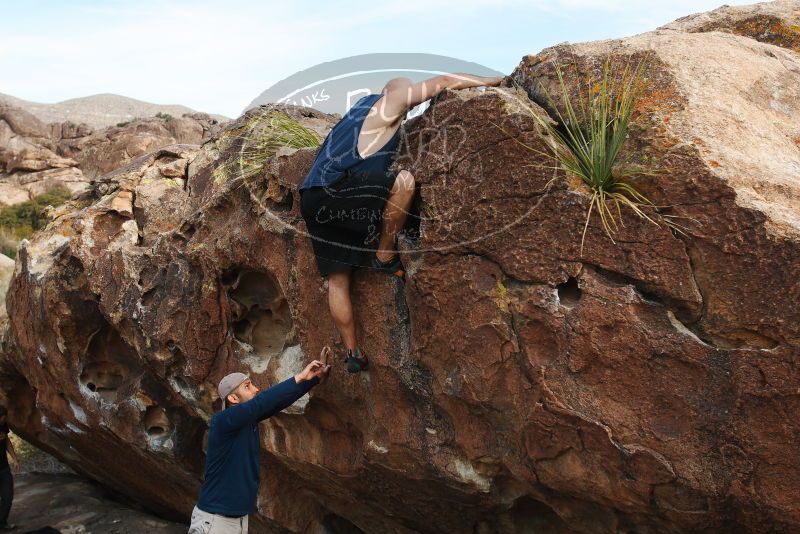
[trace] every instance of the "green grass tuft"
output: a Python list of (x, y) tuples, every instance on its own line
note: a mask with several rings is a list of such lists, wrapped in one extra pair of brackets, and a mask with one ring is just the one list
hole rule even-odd
[(313, 131), (305, 127), (284, 112), (273, 110), (268, 110), (259, 113), (252, 117), (242, 128), (242, 132), (232, 139), (234, 146), (239, 146), (238, 151), (218, 167), (214, 172), (218, 180), (239, 179), (248, 180), (261, 172), (269, 159), (275, 156), (279, 149), (283, 147), (295, 148), (316, 147), (321, 143), (320, 137)]

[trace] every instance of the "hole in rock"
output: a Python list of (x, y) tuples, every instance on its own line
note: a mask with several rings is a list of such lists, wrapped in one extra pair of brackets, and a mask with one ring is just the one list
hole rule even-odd
[(663, 306), (666, 308), (670, 308), (666, 302), (665, 299), (653, 292), (645, 290), (640, 287), (637, 288), (643, 300), (652, 302)]
[(740, 348), (771, 350), (777, 348), (779, 344), (776, 340), (749, 329), (740, 328), (731, 330), (723, 335), (718, 335), (712, 334), (708, 336), (708, 341), (713, 345), (719, 348), (728, 349), (742, 349)]
[(292, 207), (294, 201), (294, 197), (293, 192), (289, 191), (284, 199), (280, 204), (282, 206), (287, 208), (288, 209)]
[(164, 409), (158, 406), (151, 406), (146, 409), (144, 420), (144, 426), (149, 437), (165, 437), (172, 429), (172, 425)]
[(84, 368), (80, 378), (81, 382), (90, 390), (94, 392), (98, 392), (104, 399), (111, 401), (116, 400), (116, 392), (122, 383), (125, 377), (125, 371), (120, 365), (107, 361), (88, 363)]
[(240, 272), (238, 269), (232, 269), (223, 272), (220, 276), (220, 283), (225, 286), (232, 286), (237, 283)]
[(259, 356), (267, 357), (279, 354), (284, 348), (293, 323), (288, 304), (277, 283), (272, 276), (266, 273), (254, 271), (241, 271), (234, 275), (230, 273), (222, 276), (223, 283), (227, 281), (229, 286), (228, 294), (231, 300), (232, 320), (234, 335), (238, 340), (251, 346)]
[(562, 305), (569, 309), (573, 308), (578, 302), (581, 296), (581, 291), (578, 285), (577, 279), (571, 276), (567, 281), (557, 286), (559, 300)]
[(119, 391), (128, 380), (132, 369), (136, 367), (138, 357), (133, 349), (125, 343), (116, 331), (106, 325), (93, 334), (87, 348), (87, 352), (79, 378), (81, 384), (91, 391), (97, 393), (104, 399), (111, 402), (117, 402)]
[[(293, 205), (294, 197), (292, 193), (286, 187), (272, 183), (262, 192), (257, 194), (257, 202), (261, 207), (274, 212), (285, 212), (291, 209)], [(270, 182), (274, 179), (271, 175), (267, 177)], [(273, 190), (273, 185), (278, 185)]]
[(194, 235), (196, 231), (196, 227), (192, 224), (188, 222), (184, 222), (179, 229), (181, 234), (186, 238), (190, 238)]
[(79, 276), (84, 273), (84, 268), (80, 260), (74, 256), (70, 256), (67, 261), (64, 268), (63, 275), (64, 278), (73, 281), (77, 280)]

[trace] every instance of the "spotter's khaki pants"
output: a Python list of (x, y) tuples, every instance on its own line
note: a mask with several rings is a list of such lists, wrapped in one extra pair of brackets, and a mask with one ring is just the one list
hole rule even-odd
[(202, 510), (195, 506), (192, 512), (190, 526), (188, 534), (247, 534), (248, 530), (248, 515), (234, 518), (230, 518), (222, 515), (209, 513)]

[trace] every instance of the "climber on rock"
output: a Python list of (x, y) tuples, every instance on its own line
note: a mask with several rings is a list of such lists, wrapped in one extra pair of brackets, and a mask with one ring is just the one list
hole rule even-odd
[(248, 529), (248, 516), (255, 510), (259, 481), (260, 453), (260, 439), (258, 423), (291, 405), (327, 376), (330, 370), (329, 360), (330, 348), (325, 346), (318, 360), (311, 361), (300, 373), (262, 391), (244, 373), (231, 373), (224, 377), (218, 385), (218, 392), (222, 402), (222, 410), (213, 415), (209, 426), (204, 478), (198, 501), (192, 512), (189, 534), (246, 534)]
[(459, 73), (441, 75), (416, 83), (407, 78), (395, 78), (388, 81), (380, 94), (370, 94), (359, 99), (329, 132), (300, 188), (301, 212), (310, 235), (318, 269), (328, 282), (328, 297), (330, 312), (347, 350), (345, 360), (348, 372), (357, 373), (368, 368), (367, 355), (357, 345), (353, 310), (350, 295), (350, 281), (353, 270), (360, 267), (375, 269), (402, 278), (405, 271), (396, 248), (396, 236), (411, 220), (407, 216), (416, 192), (414, 176), (407, 170), (389, 171), (398, 144), (402, 119), (411, 108), (437, 95), (446, 88), (453, 89), (500, 85), (504, 77), (483, 77)]

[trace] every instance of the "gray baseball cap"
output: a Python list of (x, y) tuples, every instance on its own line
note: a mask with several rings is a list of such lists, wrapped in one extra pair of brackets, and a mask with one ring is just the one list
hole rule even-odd
[(226, 375), (219, 383), (218, 388), (218, 393), (222, 401), (223, 410), (226, 407), (226, 397), (236, 389), (240, 385), (249, 378), (249, 375), (238, 372), (237, 372)]

